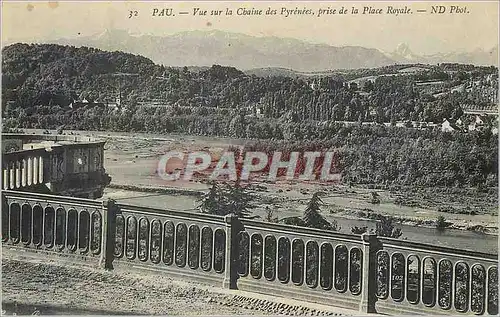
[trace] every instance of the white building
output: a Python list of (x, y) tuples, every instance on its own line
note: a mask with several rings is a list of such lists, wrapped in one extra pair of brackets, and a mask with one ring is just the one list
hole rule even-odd
[(451, 123), (446, 119), (445, 118), (441, 126), (441, 131), (444, 132), (450, 132), (455, 131), (455, 129)]

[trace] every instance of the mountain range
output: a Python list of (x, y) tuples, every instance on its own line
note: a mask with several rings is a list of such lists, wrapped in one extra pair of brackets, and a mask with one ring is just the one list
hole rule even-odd
[(441, 53), (429, 55), (418, 55), (412, 52), (408, 44), (401, 42), (393, 52), (385, 53), (385, 55), (399, 63), (422, 63), (427, 64), (450, 63), (472, 64), (476, 65), (489, 66), (493, 65), (498, 67), (498, 45), (489, 50), (477, 49), (471, 52), (457, 52)]
[(367, 48), (359, 46), (346, 46), (338, 47), (325, 44), (314, 44), (291, 38), (267, 37), (258, 37), (237, 33), (218, 31), (189, 31), (166, 36), (146, 35), (132, 35), (124, 30), (111, 29), (97, 35), (44, 41), (46, 43), (79, 46), (95, 47), (103, 50), (122, 51), (145, 56), (157, 63), (167, 66), (210, 66), (214, 64), (231, 66), (244, 70), (259, 68), (282, 68), (305, 72), (312, 72), (337, 69), (350, 69), (379, 67), (396, 64), (418, 63), (435, 64), (444, 62), (483, 65), (498, 65), (498, 46), (488, 51), (479, 49), (472, 52), (448, 53), (429, 55), (418, 55), (413, 53), (407, 44), (401, 44), (392, 52), (385, 52), (372, 48)]

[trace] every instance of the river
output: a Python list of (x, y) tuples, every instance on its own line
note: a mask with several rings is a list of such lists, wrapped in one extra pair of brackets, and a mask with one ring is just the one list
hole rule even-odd
[[(402, 229), (403, 234), (400, 238), (422, 243), (489, 253), (498, 253), (498, 235), (493, 235), (470, 231), (454, 229), (446, 229), (442, 231), (433, 228), (412, 226), (400, 224), (395, 226)], [(105, 197), (113, 198), (118, 202), (129, 204), (162, 209), (177, 210), (195, 212), (196, 198), (192, 196), (180, 195), (166, 195), (123, 190), (109, 189), (106, 189)], [(328, 215), (328, 220), (335, 219), (340, 227), (340, 232), (346, 233), (350, 233), (350, 228), (354, 226), (361, 227), (367, 226), (369, 230), (376, 227), (376, 221), (372, 220), (366, 220), (352, 219)], [(258, 209), (254, 212), (262, 217), (266, 214), (262, 209)], [(292, 214), (279, 213), (278, 217), (291, 216)], [(299, 216), (298, 212), (292, 215)]]
[[(410, 241), (414, 241), (422, 243), (469, 250), (490, 253), (498, 253), (498, 246), (499, 240), (497, 235), (488, 234), (466, 230), (450, 229), (440, 230), (433, 228), (397, 224), (396, 227), (401, 229), (403, 233), (402, 238)], [(341, 228), (341, 232), (349, 232), (350, 228), (354, 226), (361, 227), (367, 226), (368, 229), (375, 228), (376, 225), (374, 220), (364, 220), (350, 219), (335, 217), (338, 224)]]

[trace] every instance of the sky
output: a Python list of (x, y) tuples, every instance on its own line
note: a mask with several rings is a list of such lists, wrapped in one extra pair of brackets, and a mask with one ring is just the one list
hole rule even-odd
[[(303, 1), (285, 2), (248, 1), (244, 2), (201, 1), (167, 2), (105, 1), (98, 2), (69, 1), (2, 1), (2, 43), (23, 42), (40, 42), (62, 38), (69, 38), (99, 34), (108, 29), (127, 30), (130, 34), (170, 35), (180, 32), (198, 30), (218, 30), (246, 34), (254, 36), (272, 36), (294, 38), (313, 43), (323, 43), (335, 46), (346, 46), (353, 45), (379, 49), (385, 51), (392, 51), (401, 43), (407, 43), (413, 52), (420, 54), (432, 54), (440, 52), (472, 51), (478, 49), (488, 50), (498, 45), (498, 1), (484, 2), (471, 1), (467, 2), (411, 2), (399, 1), (387, 2), (377, 1), (369, 2), (307, 2)], [(300, 15), (287, 17), (279, 14), (283, 8), (292, 9), (305, 7), (312, 10), (314, 16)], [(273, 16), (265, 15), (236, 15), (237, 10), (242, 8), (259, 10), (276, 9), (278, 14)], [(414, 13), (403, 15), (395, 15), (387, 14), (387, 6), (401, 9), (410, 8)], [(172, 9), (176, 15), (168, 17), (152, 16), (155, 9), (159, 12), (163, 9)], [(430, 14), (431, 6), (445, 5), (447, 14)], [(382, 10), (383, 14), (362, 14), (364, 6)], [(466, 6), (465, 13), (448, 13), (452, 5)], [(337, 9), (337, 14), (317, 16), (318, 9), (329, 9)], [(233, 15), (211, 16), (211, 10), (222, 10), (225, 15), (227, 8), (233, 10)], [(208, 11), (206, 15), (192, 15), (195, 8)], [(339, 15), (338, 11), (343, 7), (348, 10), (349, 14)], [(359, 14), (355, 15), (351, 13), (352, 7), (359, 8)], [(426, 13), (419, 13), (415, 10), (426, 10)], [(182, 10), (190, 14), (181, 15)], [(129, 18), (131, 10), (133, 17)]]

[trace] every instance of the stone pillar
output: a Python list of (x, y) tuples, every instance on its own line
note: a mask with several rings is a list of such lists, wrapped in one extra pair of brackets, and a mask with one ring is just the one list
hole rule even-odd
[(232, 289), (237, 289), (237, 281), (238, 277), (237, 268), (238, 253), (237, 246), (237, 237), (239, 230), (239, 221), (237, 216), (233, 214), (229, 214), (224, 217), (225, 223), (226, 242), (225, 249), (225, 270), (223, 284), (223, 288)]
[(101, 268), (108, 269), (113, 269), (114, 251), (115, 245), (116, 223), (116, 215), (118, 211), (118, 207), (116, 205), (114, 200), (109, 199), (109, 200), (103, 203), (102, 211), (103, 215), (102, 229), (101, 250), (101, 255), (99, 265)]
[(45, 157), (44, 156), (40, 156), (39, 159), (39, 169), (38, 167), (39, 176), (38, 174), (39, 184), (43, 184), (45, 183), (44, 166), (44, 161)]
[(362, 250), (363, 254), (362, 263), (362, 271), (361, 298), (359, 307), (359, 311), (363, 313), (376, 313), (375, 304), (377, 299), (376, 294), (376, 276), (377, 274), (376, 269), (377, 263), (376, 258), (376, 254), (380, 247), (379, 241), (376, 234), (370, 233), (366, 233), (361, 235), (363, 246)]
[(40, 159), (36, 156), (33, 156), (32, 159), (32, 167), (33, 165), (32, 175), (33, 185), (39, 184), (38, 181), (38, 159)]

